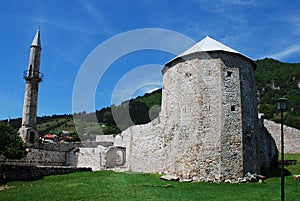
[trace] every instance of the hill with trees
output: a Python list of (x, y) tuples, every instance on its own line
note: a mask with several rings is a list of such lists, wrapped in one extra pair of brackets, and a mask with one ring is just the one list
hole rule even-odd
[(283, 63), (279, 61), (268, 58), (256, 61), (257, 69), (255, 74), (257, 86), (259, 105), (259, 111), (264, 114), (266, 119), (272, 120), (276, 122), (280, 122), (280, 113), (276, 107), (276, 100), (281, 97), (284, 97), (288, 99), (288, 110), (284, 114), (284, 120), (285, 124), (295, 128), (300, 129), (300, 63), (293, 64), (287, 63)]
[[(73, 132), (73, 140), (79, 140), (76, 130), (78, 130), (82, 133), (89, 134), (89, 137), (101, 134), (116, 134), (135, 124), (144, 124), (157, 117), (160, 111), (161, 99), (161, 89), (155, 91), (133, 99), (124, 101), (118, 106), (114, 105), (97, 110), (93, 113), (89, 113), (83, 112), (74, 114), (80, 123), (76, 129), (73, 120), (72, 115), (57, 115), (38, 117), (37, 124), (41, 135), (48, 133), (57, 134), (64, 130)], [(259, 109), (260, 113), (264, 113), (266, 119), (272, 120), (276, 122), (280, 122), (280, 113), (276, 107), (276, 100), (281, 97), (288, 98), (288, 110), (284, 114), (284, 120), (285, 124), (295, 128), (300, 129), (300, 63), (293, 64), (285, 63), (269, 58), (255, 61), (257, 67), (255, 75), (257, 86)], [(10, 125), (16, 129), (20, 127), (21, 122), (21, 118), (10, 120)], [(98, 123), (94, 121), (96, 115)], [(128, 119), (128, 110), (130, 119)]]

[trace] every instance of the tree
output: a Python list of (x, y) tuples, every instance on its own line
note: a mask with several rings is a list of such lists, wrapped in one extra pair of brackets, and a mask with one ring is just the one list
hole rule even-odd
[(15, 129), (14, 129), (10, 126), (4, 123), (0, 123), (0, 154), (4, 155), (6, 158), (13, 159), (19, 159), (23, 158), (26, 154), (26, 144), (25, 144), (17, 133)]
[(150, 122), (149, 115), (149, 109), (147, 105), (145, 103), (134, 100), (130, 102), (129, 107), (130, 116), (132, 120), (135, 124), (144, 124)]
[(300, 63), (283, 63), (279, 61), (273, 59), (265, 58), (267, 59), (259, 60), (255, 61), (257, 68), (255, 74), (257, 86), (259, 93), (259, 111), (265, 114), (265, 118), (276, 122), (280, 122), (280, 111), (276, 107), (276, 100), (281, 97), (284, 97), (288, 99), (288, 109), (285, 114), (285, 119), (284, 123), (289, 126), (296, 127), (294, 128), (300, 129), (299, 118), (300, 120), (300, 92), (299, 88), (300, 78)]
[(103, 122), (109, 125), (115, 125), (114, 119), (112, 113), (109, 111), (108, 111), (104, 113), (103, 118)]

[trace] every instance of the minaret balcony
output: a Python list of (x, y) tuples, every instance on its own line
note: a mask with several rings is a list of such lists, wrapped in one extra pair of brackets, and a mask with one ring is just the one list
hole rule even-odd
[(37, 71), (34, 71), (33, 73), (28, 70), (25, 70), (23, 73), (23, 78), (27, 81), (31, 80), (35, 80), (39, 82), (43, 81), (44, 76), (41, 72)]

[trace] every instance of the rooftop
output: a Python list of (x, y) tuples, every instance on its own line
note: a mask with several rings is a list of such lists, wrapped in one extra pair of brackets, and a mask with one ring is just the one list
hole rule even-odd
[(235, 53), (242, 54), (237, 51), (223, 44), (216, 40), (215, 40), (208, 36), (207, 36), (199, 42), (195, 44), (195, 45), (188, 49), (177, 57), (180, 57), (185, 56), (193, 53), (200, 52), (217, 51), (223, 51)]
[(163, 75), (164, 73), (168, 68), (167, 66), (174, 61), (185, 56), (198, 52), (202, 52), (221, 51), (228, 52), (241, 55), (242, 56), (248, 59), (253, 62), (250, 58), (231, 48), (212, 38), (208, 36), (206, 36), (206, 37), (188, 49), (165, 64), (165, 66), (162, 70)]

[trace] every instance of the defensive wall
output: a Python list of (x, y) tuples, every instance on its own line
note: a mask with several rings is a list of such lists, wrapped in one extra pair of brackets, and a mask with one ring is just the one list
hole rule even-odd
[(39, 179), (45, 176), (62, 174), (66, 174), (76, 172), (82, 172), (91, 171), (91, 168), (79, 168), (75, 167), (59, 166), (30, 166), (10, 165), (0, 165), (0, 185), (9, 181), (24, 180), (32, 180)]

